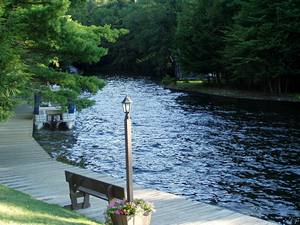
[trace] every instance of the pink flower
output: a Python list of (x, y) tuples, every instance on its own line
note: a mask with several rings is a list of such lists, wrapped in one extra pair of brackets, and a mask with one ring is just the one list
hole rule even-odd
[(117, 215), (122, 215), (121, 210), (116, 210), (115, 213)]
[(111, 200), (108, 206), (108, 208), (114, 208), (119, 205), (123, 204), (123, 201), (115, 198)]

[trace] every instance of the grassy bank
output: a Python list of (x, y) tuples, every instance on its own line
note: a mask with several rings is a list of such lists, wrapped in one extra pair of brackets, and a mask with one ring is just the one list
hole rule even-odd
[(0, 184), (0, 224), (13, 224), (11, 225), (19, 224), (36, 224), (40, 225), (44, 224), (51, 225), (68, 225), (72, 224), (76, 225), (94, 225), (99, 224), (77, 213), (63, 208), (57, 205), (49, 204), (34, 199), (27, 195), (23, 193), (6, 187)]
[(201, 80), (192, 80), (190, 81), (177, 81), (171, 84), (165, 86), (168, 88), (175, 90), (183, 91), (188, 92), (199, 93), (213, 95), (229, 97), (238, 98), (250, 99), (265, 100), (279, 101), (294, 102), (300, 102), (300, 94), (284, 94), (280, 95), (264, 93), (265, 92), (251, 91), (223, 88), (211, 87)]

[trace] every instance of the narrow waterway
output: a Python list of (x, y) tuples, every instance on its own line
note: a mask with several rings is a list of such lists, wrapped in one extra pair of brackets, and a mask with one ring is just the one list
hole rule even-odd
[(252, 107), (242, 108), (237, 105), (220, 105), (200, 97), (164, 89), (150, 80), (129, 78), (110, 77), (106, 87), (92, 98), (96, 101), (96, 105), (78, 113), (76, 127), (73, 131), (50, 131), (42, 130), (35, 134), (36, 139), (54, 157), (77, 163), (92, 170), (106, 173), (116, 177), (124, 178), (125, 174), (123, 113), (121, 103), (126, 94), (130, 95), (133, 101), (132, 118), (133, 122), (134, 178), (135, 182), (142, 185), (164, 191), (186, 196), (191, 199), (221, 206), (250, 215), (279, 222), (283, 224), (300, 224), (300, 115), (295, 112), (278, 113), (257, 110)]

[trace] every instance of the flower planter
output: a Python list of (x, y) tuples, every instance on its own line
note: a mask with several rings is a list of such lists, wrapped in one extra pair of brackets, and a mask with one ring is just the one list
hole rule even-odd
[(109, 225), (150, 225), (151, 220), (152, 212), (154, 212), (154, 208), (153, 204), (145, 201), (141, 199), (136, 199), (133, 201), (129, 202), (125, 200), (116, 199), (112, 199), (109, 204), (105, 213), (106, 217), (106, 224)]
[(147, 214), (149, 215), (136, 215), (132, 216), (120, 215), (112, 215), (111, 217), (113, 224), (114, 225), (150, 225), (151, 219), (151, 213)]

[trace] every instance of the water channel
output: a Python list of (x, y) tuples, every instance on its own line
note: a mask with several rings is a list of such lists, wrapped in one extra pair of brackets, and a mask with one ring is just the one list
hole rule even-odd
[(96, 105), (80, 112), (77, 117), (76, 128), (72, 131), (52, 131), (42, 130), (35, 134), (36, 139), (53, 157), (70, 161), (92, 170), (102, 172), (120, 178), (125, 178), (124, 133), (123, 123), (124, 115), (120, 103), (127, 93), (134, 100), (132, 112), (133, 128), (134, 179), (136, 183), (149, 187), (176, 194), (198, 201), (214, 204), (250, 215), (286, 224), (300, 224), (300, 115), (292, 109), (285, 112), (262, 111), (250, 105), (246, 108), (236, 104), (220, 104), (201, 97), (168, 90), (147, 79), (109, 77), (107, 86), (91, 98), (96, 101)]

